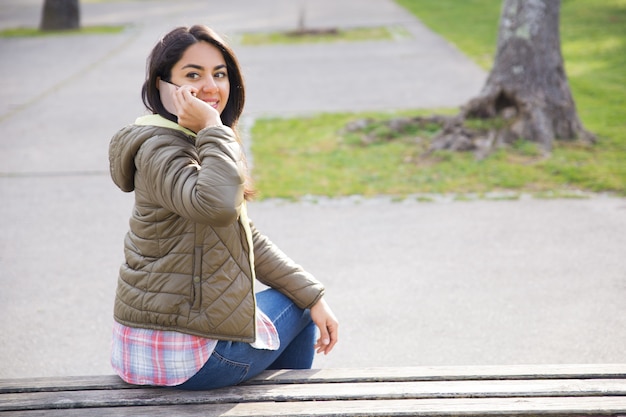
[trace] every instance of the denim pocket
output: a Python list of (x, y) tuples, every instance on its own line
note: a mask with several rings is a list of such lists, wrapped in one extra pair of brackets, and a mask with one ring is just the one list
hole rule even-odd
[(236, 385), (244, 381), (249, 372), (250, 366), (249, 364), (232, 361), (222, 356), (218, 352), (214, 351), (205, 364), (196, 374), (184, 383), (179, 385), (178, 388), (186, 390), (206, 390)]
[(209, 366), (212, 370), (216, 381), (222, 382), (222, 386), (230, 386), (239, 384), (245, 380), (250, 370), (250, 364), (238, 362), (229, 359), (222, 356), (218, 352), (214, 351), (209, 360)]

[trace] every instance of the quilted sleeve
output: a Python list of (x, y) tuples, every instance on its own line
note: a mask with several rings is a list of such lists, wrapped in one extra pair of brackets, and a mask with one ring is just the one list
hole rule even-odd
[(145, 142), (137, 154), (135, 161), (137, 171), (146, 185), (143, 189), (147, 194), (147, 198), (175, 213), (194, 222), (220, 227), (229, 225), (237, 221), (244, 199), (243, 193), (245, 177), (245, 166), (241, 147), (230, 128), (223, 126), (206, 128), (200, 131), (194, 144), (177, 135), (164, 135), (156, 136)]
[(250, 221), (250, 226), (253, 240), (256, 277), (262, 283), (278, 290), (287, 296), (301, 308), (310, 308), (324, 295), (324, 286), (314, 277), (293, 261), (266, 237), (259, 232)]

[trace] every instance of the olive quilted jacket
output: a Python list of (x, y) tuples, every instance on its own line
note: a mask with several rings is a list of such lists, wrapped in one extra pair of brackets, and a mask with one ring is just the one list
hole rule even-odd
[(310, 308), (323, 294), (323, 285), (290, 259), (257, 230), (247, 217), (243, 195), (244, 171), (241, 149), (232, 130), (225, 126), (207, 128), (195, 134), (157, 115), (141, 117), (133, 124), (122, 129), (111, 139), (109, 150), (110, 172), (115, 184), (125, 192), (135, 191), (135, 202), (124, 244), (125, 261), (120, 269), (113, 317), (126, 326), (178, 331), (214, 339), (251, 342), (255, 339), (255, 311), (254, 278), (288, 295), (300, 308)]

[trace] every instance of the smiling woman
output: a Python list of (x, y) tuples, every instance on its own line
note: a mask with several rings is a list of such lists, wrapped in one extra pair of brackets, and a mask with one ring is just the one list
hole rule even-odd
[[(187, 99), (195, 94), (200, 94), (200, 100), (210, 97), (213, 103), (221, 102), (221, 107), (217, 109), (221, 120), (226, 126), (235, 129), (245, 101), (245, 91), (238, 61), (232, 49), (227, 45), (210, 29), (206, 27), (206, 32), (196, 31), (192, 33), (185, 28), (177, 28), (171, 32), (153, 49), (149, 63), (148, 74), (142, 90), (144, 104), (150, 110), (173, 122), (177, 122), (177, 117), (164, 108), (161, 93), (158, 88), (158, 80), (170, 82), (178, 86), (186, 86), (178, 91), (179, 105), (188, 104), (187, 110), (201, 111), (200, 103)], [(208, 113), (216, 116), (205, 108)]]
[[(179, 88), (165, 90), (160, 88), (163, 84), (159, 83), (157, 86), (163, 103), (169, 102), (174, 106), (166, 109), (173, 115), (177, 116), (178, 124), (196, 132), (209, 125), (217, 125), (221, 123), (219, 116), (224, 110), (229, 97), (230, 87), (225, 59), (219, 50), (213, 45), (203, 42), (199, 42), (188, 47), (181, 58), (172, 68), (169, 80), (161, 80)], [(201, 110), (196, 99), (200, 100), (217, 111), (208, 113), (209, 119), (205, 120), (196, 116)]]
[[(324, 287), (318, 280), (289, 258), (255, 227), (247, 215), (246, 203), (253, 195), (242, 145), (235, 129), (243, 107), (245, 95), (240, 68), (233, 51), (209, 27), (198, 26), (175, 28), (156, 44), (148, 60), (148, 71), (142, 90), (143, 102), (153, 114), (141, 117), (114, 135), (109, 148), (110, 170), (114, 182), (125, 192), (135, 191), (135, 203), (124, 244), (126, 259), (120, 269), (114, 311), (113, 346), (111, 360), (114, 370), (128, 383), (139, 385), (177, 386), (193, 390), (216, 388), (241, 383), (268, 369), (286, 368), (299, 369), (312, 367), (314, 353), (330, 353), (338, 339), (338, 323), (324, 298)], [(257, 279), (270, 288), (257, 294), (254, 287)]]

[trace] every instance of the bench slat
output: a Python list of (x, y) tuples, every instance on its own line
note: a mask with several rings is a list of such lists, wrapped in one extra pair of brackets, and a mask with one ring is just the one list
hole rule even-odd
[(23, 378), (13, 379), (0, 379), (0, 394), (26, 392), (37, 392), (46, 391), (48, 392), (82, 390), (130, 389), (141, 388), (137, 386), (126, 384), (121, 378), (116, 375), (99, 375), (95, 376), (80, 376), (58, 377)]
[[(361, 368), (266, 371), (245, 384), (247, 385), (268, 384), (350, 382), (386, 382), (419, 381), (476, 380), (541, 379), (576, 379), (599, 378), (626, 378), (626, 364), (580, 364), (578, 365), (521, 365), (499, 366), (467, 366), (461, 367), (445, 366), (390, 368)], [(143, 388), (127, 384), (114, 374), (103, 376), (83, 376), (9, 379), (0, 379), (0, 393), (20, 392), (120, 389), (139, 389)]]
[(131, 417), (148, 415), (154, 417), (195, 417), (201, 415), (205, 417), (270, 417), (296, 417), (311, 416), (342, 417), (359, 415), (372, 417), (413, 416), (438, 416), (443, 417), (463, 415), (467, 417), (490, 416), (534, 416), (541, 414), (572, 417), (593, 415), (602, 416), (626, 414), (626, 397), (576, 397), (563, 399), (548, 397), (543, 398), (511, 399), (494, 398), (482, 399), (471, 398), (449, 399), (358, 401), (349, 401), (293, 402), (277, 404), (269, 403), (252, 403), (172, 406), (166, 407), (99, 408), (87, 410), (79, 409), (27, 411), (10, 413), (11, 417), (71, 417), (78, 416), (101, 417)]
[(571, 365), (520, 365), (498, 366), (439, 366), (368, 368), (339, 368), (304, 370), (290, 370), (266, 371), (247, 383), (247, 384), (307, 383), (346, 382), (389, 382), (412, 381), (438, 381), (461, 380), (556, 379), (618, 378), (626, 378), (626, 364), (573, 364)]
[(626, 364), (604, 365), (560, 365), (461, 367), (425, 367), (268, 371), (243, 385), (216, 390), (194, 392), (165, 388), (130, 386), (116, 376), (96, 376), (0, 380), (0, 416), (48, 417), (95, 416), (232, 416), (444, 416), (462, 415), (474, 417), (483, 416), (581, 416), (585, 415), (626, 417)]
[(473, 381), (437, 381), (370, 383), (291, 384), (275, 385), (239, 386), (209, 391), (196, 392), (162, 388), (151, 388), (117, 391), (101, 390), (53, 392), (12, 393), (0, 395), (0, 411), (39, 409), (114, 407), (119, 406), (163, 406), (181, 404), (206, 404), (254, 402), (296, 402), (340, 400), (344, 401), (363, 400), (420, 399), (437, 398), (511, 398), (575, 396), (579, 397), (606, 396), (622, 396), (626, 399), (626, 380), (602, 379), (604, 380), (535, 380)]

